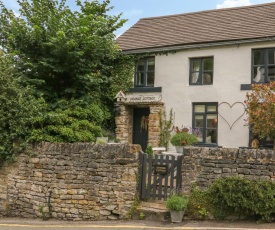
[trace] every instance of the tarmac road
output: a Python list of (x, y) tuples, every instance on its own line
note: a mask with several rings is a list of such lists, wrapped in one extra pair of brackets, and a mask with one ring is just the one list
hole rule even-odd
[(167, 229), (176, 230), (259, 230), (257, 229), (266, 230), (275, 229), (275, 223), (261, 223), (251, 222), (233, 221), (235, 222), (227, 221), (183, 221), (182, 223), (172, 224), (170, 222), (142, 221), (93, 221), (95, 222), (87, 221), (88, 222), (82, 221), (77, 222), (52, 220), (46, 221), (28, 219), (8, 218), (2, 218), (0, 221), (0, 230), (66, 230), (87, 230), (85, 229), (94, 230), (151, 230), (169, 230)]

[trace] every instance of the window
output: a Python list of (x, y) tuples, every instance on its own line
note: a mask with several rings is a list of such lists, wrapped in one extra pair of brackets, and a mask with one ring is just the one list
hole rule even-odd
[(206, 57), (204, 58), (194, 58), (190, 59), (190, 71), (189, 84), (192, 85), (209, 85), (213, 84), (213, 57)]
[(193, 103), (193, 129), (195, 129), (197, 133), (200, 133), (199, 140), (199, 144), (217, 144), (218, 121), (218, 104), (216, 103)]
[(275, 48), (267, 48), (265, 49), (258, 49), (252, 50), (252, 83), (267, 83), (275, 80)]
[(135, 87), (153, 87), (154, 85), (154, 81), (155, 63), (155, 57), (147, 57), (149, 58), (140, 59), (137, 64), (135, 74)]

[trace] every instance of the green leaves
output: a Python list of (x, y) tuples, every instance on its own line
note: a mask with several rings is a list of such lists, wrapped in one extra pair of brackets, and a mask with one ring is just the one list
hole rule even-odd
[[(99, 72), (105, 74), (96, 77), (102, 78), (101, 84), (106, 83), (105, 76), (111, 77), (110, 66), (119, 53), (114, 41), (115, 37), (113, 33), (117, 28), (121, 27), (125, 21), (120, 19), (120, 15), (116, 16), (111, 16), (107, 15), (109, 1), (103, 1), (101, 5), (98, 1), (75, 1), (80, 8), (79, 11), (74, 12), (66, 6), (66, 1), (42, 0), (33, 0), (30, 2), (26, 0), (19, 0), (20, 10), (20, 18), (16, 17), (13, 12), (7, 10), (3, 5), (1, 6), (0, 31), (5, 31), (1, 34), (0, 45), (12, 55), (16, 51), (17, 58), (16, 65), (18, 69), (22, 70), (21, 74), (25, 82), (32, 84), (40, 91), (45, 94), (46, 101), (58, 100), (61, 97), (70, 99), (77, 98), (87, 95), (91, 95), (90, 91), (97, 91), (101, 88), (92, 81), (83, 81), (83, 76), (89, 76), (93, 78), (95, 73)], [(33, 79), (43, 80), (44, 84), (37, 84)], [(67, 88), (74, 88), (75, 90), (67, 90)], [(50, 93), (55, 91), (55, 95)]]
[(0, 0), (0, 45), (6, 54), (1, 53), (0, 74), (0, 101), (1, 105), (0, 126), (1, 135), (0, 152), (3, 160), (12, 155), (16, 146), (17, 150), (29, 143), (41, 141), (60, 142), (94, 141), (96, 136), (100, 136), (104, 127), (112, 128), (115, 119), (111, 117), (114, 97), (118, 91), (127, 89), (132, 84), (131, 80), (133, 75), (133, 57), (119, 56), (120, 52), (114, 40), (116, 36), (112, 33), (118, 28), (122, 26), (125, 21), (120, 19), (121, 15), (113, 16), (108, 15), (110, 1), (86, 1), (75, 0), (80, 10), (73, 12), (66, 4), (66, 0), (18, 0), (20, 16), (7, 9)]
[(15, 152), (22, 151), (27, 144), (27, 140), (30, 135), (34, 124), (39, 121), (44, 109), (45, 109), (46, 105), (43, 99), (36, 99), (33, 95), (33, 89), (29, 87), (21, 87), (18, 79), (14, 78), (14, 70), (12, 62), (8, 57), (2, 54), (0, 57), (0, 123), (0, 162), (4, 160), (13, 159), (13, 155)]
[(229, 177), (223, 179), (215, 180), (214, 182), (207, 191), (210, 201), (213, 205), (215, 212), (216, 216), (224, 216), (232, 214), (245, 217), (257, 217), (263, 220), (267, 221), (271, 221), (275, 216), (275, 183), (271, 181), (252, 181), (245, 179), (233, 177)]

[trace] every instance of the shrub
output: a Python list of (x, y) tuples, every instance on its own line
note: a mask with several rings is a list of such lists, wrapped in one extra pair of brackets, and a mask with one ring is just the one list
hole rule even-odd
[(206, 219), (211, 209), (211, 205), (208, 198), (208, 194), (207, 191), (198, 189), (196, 186), (194, 186), (191, 191), (191, 193), (189, 197), (189, 200), (186, 213), (191, 219)]
[(215, 180), (208, 190), (209, 201), (213, 204), (214, 209), (213, 213), (215, 217), (223, 217), (232, 214), (248, 218), (260, 219), (266, 221), (270, 221), (275, 218), (275, 183), (270, 181), (252, 181), (245, 179), (237, 177), (229, 177), (227, 178)]
[(180, 195), (172, 195), (172, 196), (168, 198), (166, 203), (166, 207), (171, 210), (180, 211), (185, 210), (187, 207), (188, 202), (188, 198), (184, 197), (186, 196)]

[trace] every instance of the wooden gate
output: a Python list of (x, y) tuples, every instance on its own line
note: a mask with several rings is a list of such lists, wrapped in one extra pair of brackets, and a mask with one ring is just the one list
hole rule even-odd
[(182, 185), (182, 177), (181, 173), (182, 163), (182, 156), (167, 155), (157, 154), (155, 156), (149, 155), (149, 156), (145, 153), (141, 152), (139, 157), (140, 161), (140, 175), (138, 191), (139, 191), (140, 197), (141, 200), (152, 199), (156, 199), (160, 200), (162, 199), (166, 200), (169, 195), (176, 192), (180, 192)]

